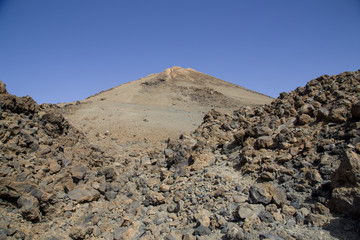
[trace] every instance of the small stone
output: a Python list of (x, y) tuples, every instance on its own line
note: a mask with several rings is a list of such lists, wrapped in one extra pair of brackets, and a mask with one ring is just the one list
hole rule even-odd
[(292, 216), (296, 213), (296, 209), (292, 206), (285, 205), (282, 207), (282, 211), (284, 215), (288, 216)]
[(54, 174), (55, 173), (59, 172), (61, 170), (61, 166), (54, 160), (55, 161), (51, 161), (49, 166), (50, 172)]
[(128, 155), (131, 157), (139, 157), (140, 155), (140, 154), (136, 152), (133, 152)]
[(170, 186), (165, 184), (161, 184), (159, 189), (160, 189), (161, 192), (169, 192), (170, 190)]
[(244, 196), (235, 195), (234, 197), (233, 195), (234, 202), (239, 203), (245, 203), (248, 199), (248, 197)]
[(236, 224), (234, 223), (228, 223), (227, 231), (226, 233), (226, 237), (229, 239), (240, 240), (244, 239), (244, 232), (242, 228)]
[(171, 229), (169, 234), (167, 235), (165, 239), (168, 240), (182, 240), (182, 235), (180, 231), (175, 229)]
[(104, 232), (101, 234), (101, 239), (110, 240), (114, 240), (114, 233), (109, 230)]
[(261, 220), (262, 221), (268, 223), (274, 222), (274, 218), (272, 214), (265, 210), (264, 210), (260, 212), (258, 216)]
[(210, 218), (207, 216), (205, 215), (200, 216), (197, 220), (198, 224), (201, 225), (205, 227), (209, 227), (210, 225)]
[(170, 219), (175, 220), (177, 219), (177, 215), (175, 213), (171, 213), (168, 215)]
[(172, 157), (174, 152), (173, 151), (172, 149), (165, 149), (164, 152), (165, 156), (168, 158)]
[(307, 114), (301, 114), (299, 118), (298, 119), (298, 124), (301, 125), (306, 125), (311, 123), (312, 121), (313, 123), (313, 119)]
[(306, 217), (307, 216), (310, 214), (310, 210), (308, 208), (302, 207), (304, 208), (299, 209), (299, 212)]
[(260, 178), (263, 180), (267, 181), (271, 181), (275, 179), (275, 177), (273, 173), (268, 172), (264, 172), (260, 174)]
[(39, 222), (41, 219), (42, 215), (39, 208), (40, 207), (39, 202), (35, 197), (31, 196), (22, 196), (17, 200), (17, 204), (19, 205), (21, 213), (25, 219), (34, 222)]
[(338, 108), (332, 109), (328, 117), (329, 121), (336, 123), (342, 123), (346, 121), (347, 119), (347, 109), (344, 107), (340, 107)]
[(360, 101), (358, 101), (356, 102), (352, 105), (351, 111), (352, 117), (354, 120), (360, 120)]
[(148, 200), (150, 205), (154, 205), (156, 206), (164, 203), (165, 201), (165, 197), (160, 193), (152, 191), (151, 190), (147, 196), (147, 200)]
[(257, 137), (264, 136), (270, 136), (272, 134), (272, 130), (267, 126), (259, 126), (259, 125), (255, 127), (254, 130), (256, 134)]
[(305, 219), (305, 218), (301, 213), (297, 213), (295, 219), (296, 219), (296, 223), (301, 225), (302, 224), (304, 223)]
[(141, 235), (144, 230), (142, 227), (141, 223), (139, 221), (135, 221), (134, 224), (128, 227), (118, 227), (114, 229), (114, 239), (117, 240), (138, 239), (139, 235)]
[(101, 173), (101, 174), (105, 176), (107, 182), (108, 181), (110, 182), (115, 180), (117, 175), (115, 169), (112, 167), (108, 167), (104, 169)]
[(274, 217), (275, 221), (281, 222), (283, 219), (282, 215), (281, 214), (277, 212), (273, 212), (272, 214)]
[(244, 219), (252, 215), (253, 214), (253, 210), (248, 206), (240, 206), (237, 212), (239, 217), (242, 219)]
[(196, 240), (196, 237), (191, 234), (187, 233), (185, 234), (184, 234), (182, 239), (185, 240)]
[(262, 184), (252, 185), (249, 191), (249, 199), (250, 203), (260, 203), (267, 204), (271, 202), (272, 198), (266, 188), (266, 185)]
[(208, 227), (202, 226), (201, 225), (194, 230), (194, 235), (197, 236), (202, 236), (209, 235), (211, 234), (211, 230)]
[(90, 202), (96, 200), (100, 198), (100, 193), (96, 190), (93, 188), (92, 188), (84, 186), (76, 188), (68, 193), (68, 195), (70, 199), (79, 202), (77, 203)]
[(286, 203), (286, 195), (285, 191), (281, 188), (273, 185), (274, 184), (268, 183), (261, 183), (251, 186), (251, 187), (249, 191), (249, 199), (250, 203), (259, 203), (268, 204), (273, 200), (276, 204), (280, 206)]
[(204, 168), (212, 165), (215, 161), (215, 157), (213, 153), (209, 152), (206, 152), (204, 153), (192, 155), (192, 158), (193, 162), (190, 166), (190, 169), (194, 171), (204, 169)]
[(330, 213), (330, 210), (322, 204), (320, 203), (316, 203), (312, 208), (312, 212), (318, 214), (326, 215)]
[(256, 144), (257, 148), (270, 148), (273, 144), (273, 139), (269, 136), (261, 136), (256, 139)]
[(283, 188), (278, 186), (274, 186), (273, 184), (269, 184), (268, 191), (270, 195), (271, 195), (273, 200), (276, 205), (281, 206), (286, 203), (287, 199), (286, 193), (284, 189)]
[(289, 219), (286, 225), (286, 228), (291, 228), (295, 226), (296, 225), (296, 221), (294, 219), (290, 219), (290, 221)]
[(261, 221), (257, 215), (255, 214), (252, 215), (248, 217), (244, 220), (243, 229), (246, 231), (251, 231), (254, 227), (256, 225), (261, 223)]
[(301, 205), (300, 207), (300, 200), (298, 199), (294, 199), (292, 200), (290, 205), (294, 207), (296, 209), (300, 209)]
[(79, 240), (84, 239), (85, 239), (86, 235), (90, 235), (91, 234), (93, 229), (89, 227), (80, 226), (76, 226), (76, 227), (71, 228), (69, 236), (73, 239)]
[(176, 210), (177, 204), (173, 202), (173, 203), (168, 204), (167, 209), (168, 212), (170, 213), (174, 213)]
[(283, 163), (287, 162), (293, 158), (293, 156), (289, 153), (282, 155), (277, 158), (276, 161), (282, 164)]
[(71, 174), (73, 179), (74, 179), (74, 182), (77, 183), (83, 179), (87, 171), (87, 167), (83, 165), (77, 165), (73, 167), (72, 167), (70, 171)]
[(14, 135), (18, 135), (20, 133), (21, 129), (19, 125), (15, 124), (10, 124), (8, 127), (8, 131), (12, 133)]
[(197, 221), (198, 225), (203, 225), (201, 226), (209, 227), (210, 225), (210, 219), (211, 213), (208, 211), (204, 209), (203, 209), (201, 210), (200, 210), (198, 214), (195, 214), (195, 217)]
[(305, 114), (312, 115), (314, 110), (314, 107), (310, 104), (305, 104), (300, 108), (299, 112), (302, 114)]
[(318, 109), (316, 113), (317, 119), (319, 121), (323, 120), (327, 120), (328, 117), (330, 112), (329, 111), (327, 108), (324, 108), (322, 107)]
[(278, 208), (277, 207), (275, 204), (271, 204), (267, 205), (265, 209), (267, 210), (265, 211), (272, 212), (276, 212)]
[(265, 234), (260, 234), (260, 240), (285, 240), (282, 238), (269, 233)]
[(359, 142), (355, 144), (355, 148), (357, 152), (360, 152), (360, 142)]
[(318, 170), (316, 169), (310, 169), (305, 172), (305, 178), (310, 181), (310, 182), (314, 184), (319, 183), (321, 183), (323, 179), (322, 178)]
[(141, 165), (146, 166), (146, 165), (150, 165), (151, 164), (151, 160), (149, 156), (144, 156), (143, 158), (142, 156), (140, 160), (141, 164)]
[(306, 222), (314, 224), (316, 226), (321, 227), (328, 223), (329, 221), (329, 220), (326, 216), (318, 214), (309, 214), (306, 218)]
[(225, 226), (227, 223), (226, 219), (222, 216), (218, 214), (215, 215), (216, 225), (220, 228), (226, 227)]
[(105, 194), (105, 196), (106, 200), (110, 201), (115, 199), (118, 193), (113, 191), (107, 191)]

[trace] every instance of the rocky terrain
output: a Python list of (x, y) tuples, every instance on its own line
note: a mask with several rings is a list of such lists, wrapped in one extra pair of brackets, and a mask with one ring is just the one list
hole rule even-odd
[[(279, 98), (267, 105), (239, 107), (234, 113), (228, 114), (213, 110), (206, 114), (201, 125), (191, 132), (182, 134), (176, 139), (168, 140), (165, 147), (128, 148), (120, 152), (101, 143), (116, 141), (110, 134), (99, 135), (95, 145), (93, 139), (73, 127), (60, 113), (65, 111), (55, 105), (46, 104), (38, 105), (29, 97), (16, 97), (6, 92), (5, 84), (0, 83), (0, 212), (0, 239), (191, 239), (358, 239), (360, 226), (360, 71), (343, 73), (336, 76), (322, 76), (289, 93), (281, 93)], [(159, 84), (147, 80), (149, 86)]]

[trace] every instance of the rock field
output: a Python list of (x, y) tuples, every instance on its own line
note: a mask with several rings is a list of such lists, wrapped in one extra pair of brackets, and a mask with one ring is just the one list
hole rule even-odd
[(225, 114), (212, 110), (205, 115), (202, 124), (192, 132), (167, 141), (165, 148), (134, 149), (120, 155), (104, 146), (93, 144), (85, 134), (71, 126), (60, 113), (58, 105), (45, 104), (39, 105), (29, 97), (17, 97), (8, 93), (4, 83), (0, 82), (0, 239), (143, 239), (189, 240), (194, 239), (269, 239), (273, 240), (314, 239), (360, 239), (360, 71), (330, 76), (324, 75), (289, 93), (281, 93), (279, 98), (267, 105), (240, 108), (232, 114)]

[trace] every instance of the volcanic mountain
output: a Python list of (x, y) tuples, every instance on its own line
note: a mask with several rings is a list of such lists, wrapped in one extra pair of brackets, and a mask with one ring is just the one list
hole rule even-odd
[[(66, 240), (105, 239), (115, 240), (192, 239), (207, 240), (224, 239), (323, 240), (360, 239), (360, 71), (342, 73), (335, 76), (325, 75), (312, 80), (305, 86), (283, 94), (266, 106), (240, 107), (230, 115), (214, 110), (209, 111), (195, 130), (164, 142), (167, 146), (153, 145), (153, 141), (140, 141), (128, 144), (118, 144), (112, 131), (91, 138), (97, 123), (106, 129), (109, 117), (117, 127), (130, 126), (130, 120), (134, 120), (133, 127), (141, 134), (142, 126), (134, 121), (151, 123), (157, 120), (159, 124), (181, 117), (187, 121), (184, 113), (211, 106), (204, 96), (211, 98), (214, 94), (225, 101), (213, 102), (230, 109), (235, 98), (211, 87), (211, 77), (203, 89), (190, 84), (181, 92), (182, 86), (203, 79), (186, 78), (181, 72), (189, 73), (193, 70), (175, 69), (118, 87), (65, 108), (49, 104), (38, 105), (31, 97), (17, 97), (7, 92), (5, 83), (0, 82), (0, 239), (62, 239)], [(60, 111), (67, 111), (69, 120), (97, 111), (98, 120), (84, 121), (84, 128), (88, 128), (88, 132), (79, 131), (64, 118)], [(189, 94), (197, 88), (211, 92), (206, 94)], [(162, 98), (170, 102), (160, 102), (154, 93), (165, 94)], [(146, 111), (148, 122), (141, 120), (141, 110)], [(124, 114), (127, 109), (133, 111), (121, 119), (117, 109)], [(183, 81), (174, 81), (176, 74), (183, 76)], [(179, 130), (178, 122), (167, 125)], [(154, 134), (163, 133), (160, 128), (154, 129)], [(171, 99), (174, 95), (188, 100)], [(111, 111), (115, 112), (112, 118), (106, 115)], [(171, 110), (179, 114), (172, 117)], [(248, 93), (243, 88), (237, 92)]]
[(182, 133), (192, 131), (200, 124), (205, 113), (214, 108), (222, 112), (230, 113), (241, 106), (250, 106), (270, 103), (273, 99), (269, 97), (189, 68), (173, 67), (166, 69), (163, 73), (152, 74), (148, 76), (110, 89), (91, 96), (84, 100), (76, 103), (67, 104), (64, 110), (65, 116), (70, 123), (79, 129), (93, 136), (108, 135), (119, 143), (143, 141), (145, 139), (154, 142), (176, 136)]

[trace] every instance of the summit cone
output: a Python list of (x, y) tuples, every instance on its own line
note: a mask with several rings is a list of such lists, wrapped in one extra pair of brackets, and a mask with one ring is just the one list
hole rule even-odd
[(111, 138), (116, 139), (119, 144), (148, 140), (156, 142), (192, 131), (200, 124), (206, 112), (214, 108), (219, 111), (229, 113), (242, 106), (252, 106), (270, 103), (273, 99), (269, 97), (189, 68), (171, 67), (160, 73), (150, 75), (124, 84), (99, 93), (79, 102), (67, 104), (64, 113), (68, 121), (79, 129), (95, 137), (102, 134), (111, 135)]

